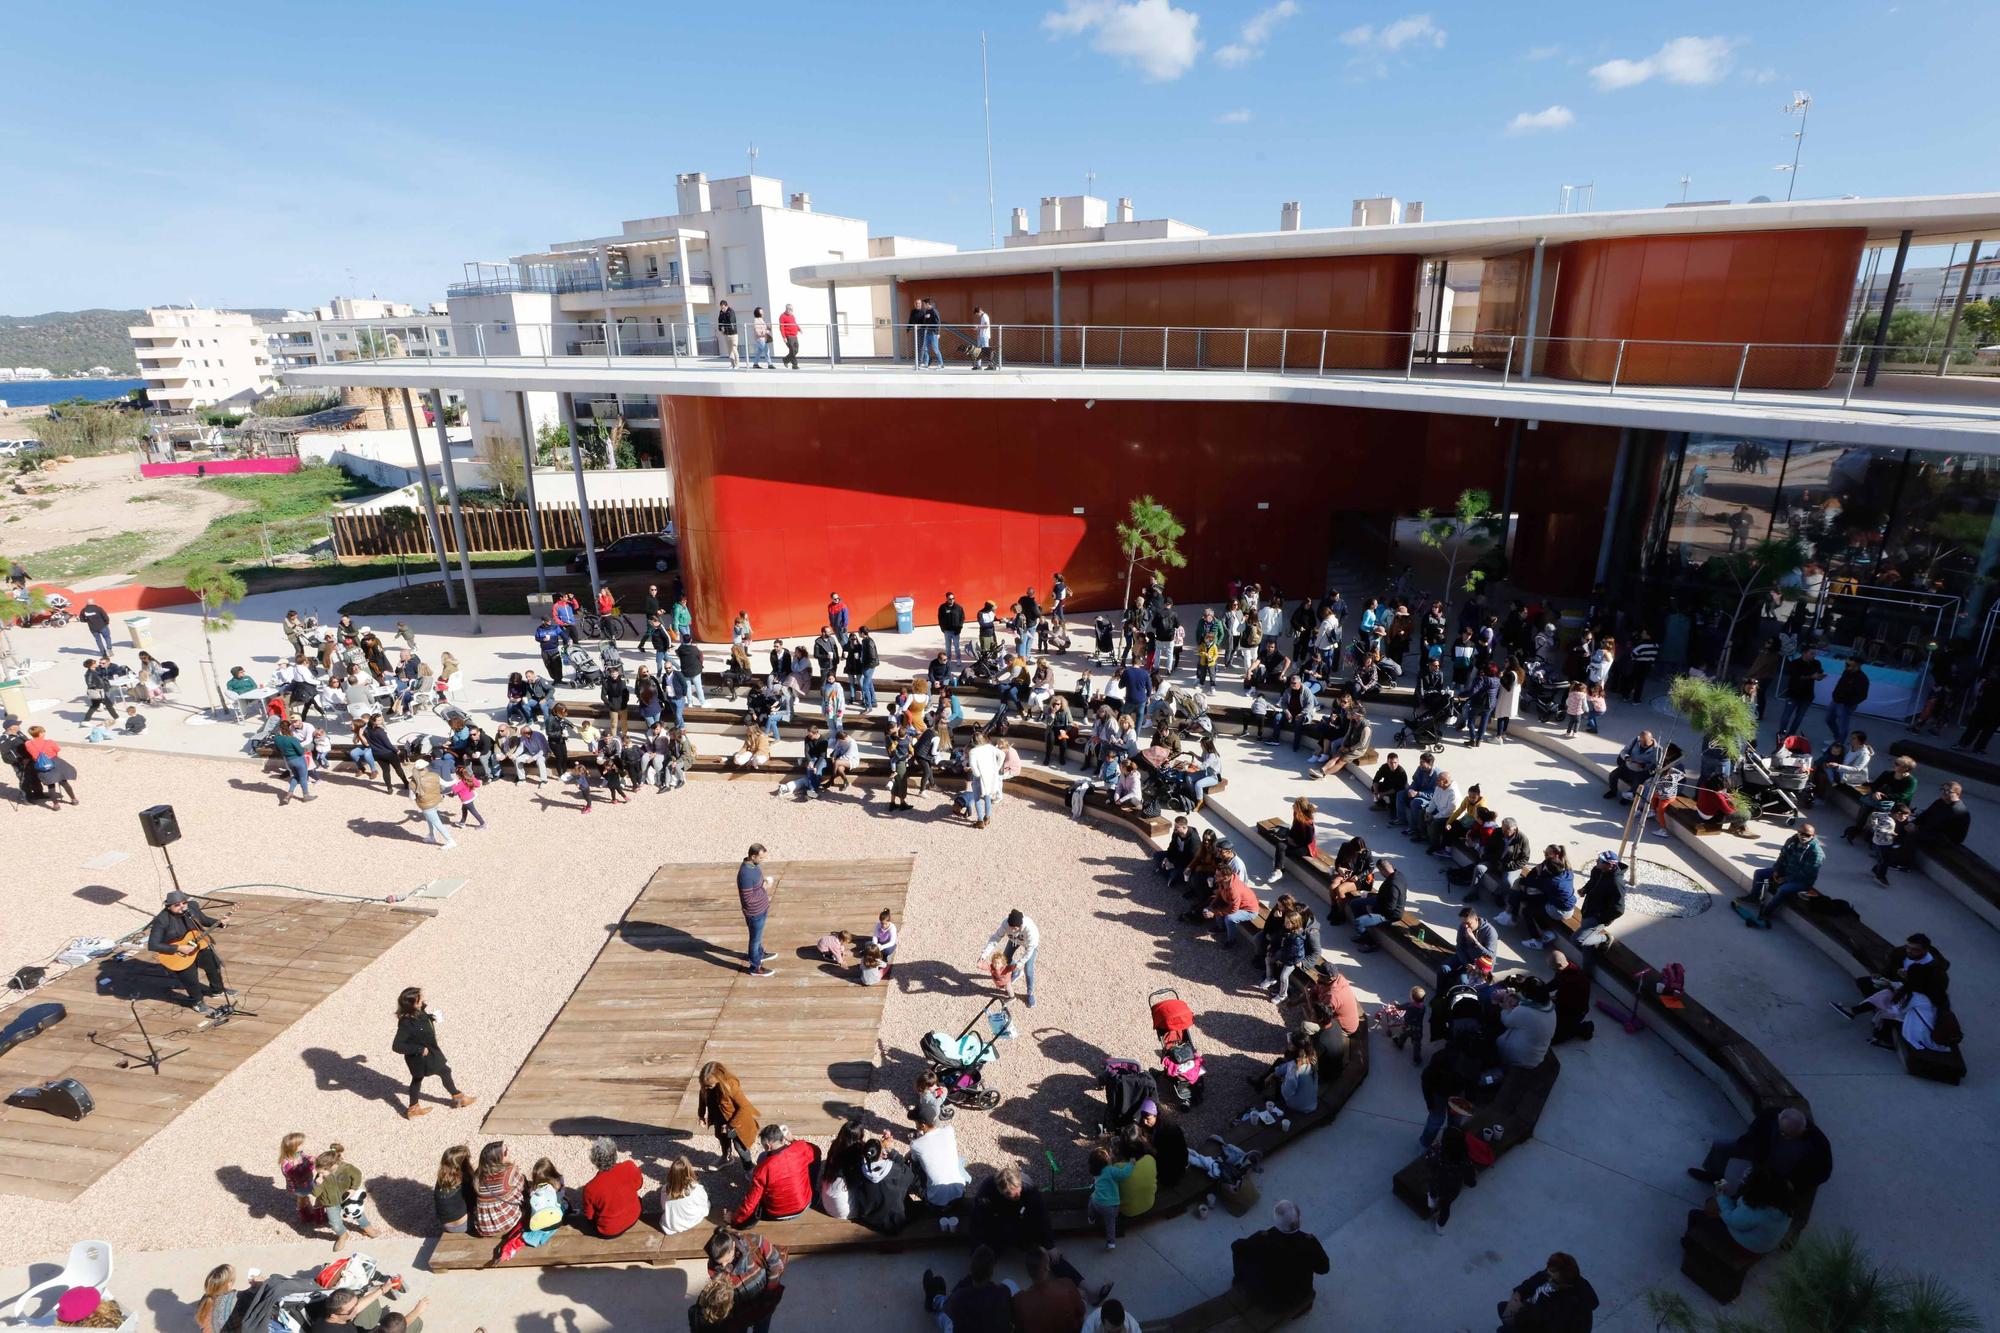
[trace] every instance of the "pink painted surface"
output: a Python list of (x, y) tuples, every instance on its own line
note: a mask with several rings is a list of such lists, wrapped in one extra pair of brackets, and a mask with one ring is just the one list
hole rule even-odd
[(302, 464), (297, 457), (284, 458), (229, 459), (203, 462), (141, 463), (142, 476), (149, 477), (206, 475), (211, 476), (238, 474), (286, 474), (300, 471)]

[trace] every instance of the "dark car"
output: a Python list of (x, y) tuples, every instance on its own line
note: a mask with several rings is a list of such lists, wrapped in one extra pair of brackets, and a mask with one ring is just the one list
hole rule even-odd
[[(662, 534), (633, 534), (618, 539), (597, 550), (597, 564), (600, 572), (622, 570), (647, 570), (662, 572), (678, 567), (678, 553), (675, 541)], [(587, 569), (586, 556), (581, 551), (568, 562), (571, 572), (581, 572)]]

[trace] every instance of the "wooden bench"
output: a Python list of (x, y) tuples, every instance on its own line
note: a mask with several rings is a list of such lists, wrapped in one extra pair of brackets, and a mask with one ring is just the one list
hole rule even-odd
[[(1914, 854), (1915, 867), (1992, 926), (2000, 930), (2000, 870), (1972, 849), (1961, 844), (1940, 843), (1917, 849)], [(1850, 784), (1836, 784), (1829, 788), (1828, 803), (1839, 808), (1850, 823), (1859, 812), (1866, 792)]]
[[(1562, 1068), (1559, 1059), (1552, 1050), (1535, 1069), (1508, 1069), (1492, 1102), (1476, 1107), (1462, 1127), (1446, 1125), (1445, 1133), (1462, 1132), (1486, 1138), (1498, 1160), (1515, 1146), (1530, 1139)], [(1431, 1181), (1430, 1157), (1422, 1153), (1394, 1174), (1391, 1191), (1420, 1217), (1430, 1217), (1428, 1192)]]
[(1237, 1288), (1232, 1288), (1219, 1295), (1164, 1319), (1150, 1318), (1144, 1321), (1144, 1328), (1172, 1333), (1264, 1333), (1305, 1316), (1313, 1307), (1314, 1301), (1310, 1295), (1303, 1301), (1286, 1307), (1274, 1308), (1258, 1304)]

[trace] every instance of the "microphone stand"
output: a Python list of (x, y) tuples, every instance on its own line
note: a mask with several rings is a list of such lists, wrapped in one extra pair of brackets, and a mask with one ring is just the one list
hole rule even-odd
[(100, 1040), (95, 1030), (86, 1034), (91, 1043), (112, 1051), (124, 1058), (119, 1061), (117, 1067), (121, 1069), (147, 1067), (158, 1076), (162, 1064), (167, 1060), (186, 1052), (188, 1047), (162, 1052), (152, 1038), (137, 1008), (137, 999), (130, 999), (128, 1003), (135, 1023), (147, 1049), (145, 1057), (134, 1055), (113, 1044)]

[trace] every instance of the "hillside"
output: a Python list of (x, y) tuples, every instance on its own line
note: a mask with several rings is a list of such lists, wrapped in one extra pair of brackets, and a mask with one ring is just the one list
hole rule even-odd
[[(142, 321), (144, 311), (94, 309), (74, 312), (54, 312), (25, 316), (0, 315), (0, 366), (41, 366), (59, 374), (86, 370), (97, 365), (109, 366), (118, 375), (131, 376), (138, 374), (127, 328)], [(245, 311), (260, 319), (280, 318), (284, 311), (258, 308)]]
[(126, 329), (141, 318), (140, 311), (97, 309), (73, 312), (54, 312), (29, 316), (0, 316), (0, 366), (41, 366), (58, 373), (88, 370), (91, 366), (104, 365), (123, 375), (136, 375), (136, 363)]

